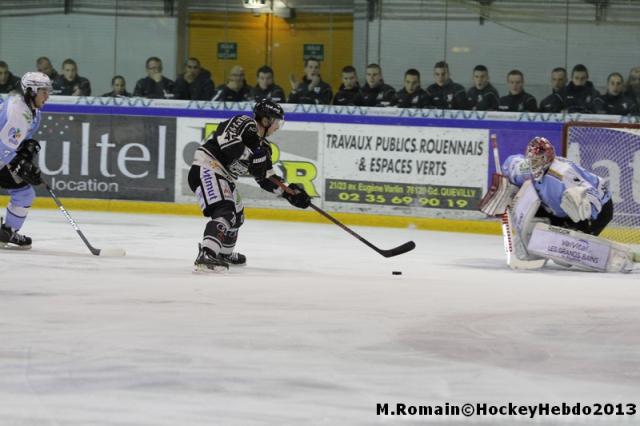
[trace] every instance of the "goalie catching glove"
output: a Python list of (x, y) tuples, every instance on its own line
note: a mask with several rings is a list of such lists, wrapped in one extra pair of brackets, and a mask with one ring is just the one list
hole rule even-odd
[(40, 150), (40, 146), (39, 142), (33, 139), (24, 140), (16, 152), (16, 155), (9, 164), (9, 168), (14, 174), (27, 183), (31, 185), (40, 185), (42, 182), (40, 169), (33, 162), (36, 156)]
[(574, 187), (567, 188), (563, 194), (560, 206), (571, 219), (573, 221), (577, 223), (591, 218), (592, 210), (591, 204), (586, 187), (574, 186)]
[(306, 193), (302, 187), (296, 184), (291, 184), (287, 187), (294, 192), (292, 193), (285, 191), (282, 196), (292, 205), (298, 208), (305, 209), (309, 207), (311, 202), (309, 195)]
[(478, 209), (489, 216), (498, 216), (506, 212), (519, 188), (517, 186), (510, 183), (508, 178), (501, 174), (493, 173), (491, 187), (480, 202)]

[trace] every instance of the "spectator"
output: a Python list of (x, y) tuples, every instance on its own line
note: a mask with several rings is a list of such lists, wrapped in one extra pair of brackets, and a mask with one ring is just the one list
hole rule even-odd
[(332, 90), (330, 85), (323, 81), (320, 75), (320, 60), (313, 58), (309, 58), (304, 61), (304, 76), (302, 81), (298, 81), (292, 73), (289, 78), (292, 89), (288, 101), (289, 103), (306, 104), (330, 104), (332, 99)]
[(433, 108), (446, 109), (454, 109), (461, 110), (466, 108), (466, 95), (464, 87), (459, 84), (453, 82), (450, 78), (449, 65), (444, 61), (439, 61), (434, 66), (434, 77), (435, 83), (431, 84), (426, 90), (429, 97), (429, 101)]
[(147, 77), (138, 80), (134, 89), (133, 96), (155, 99), (173, 99), (175, 95), (174, 96), (175, 82), (162, 75), (162, 62), (160, 58), (156, 57), (149, 57), (145, 63), (147, 73)]
[(247, 86), (246, 82), (244, 69), (240, 66), (236, 65), (231, 69), (227, 83), (218, 87), (212, 100), (220, 102), (243, 102), (251, 100), (251, 89)]
[(214, 84), (211, 78), (211, 72), (201, 67), (200, 61), (196, 58), (191, 57), (186, 61), (185, 66), (184, 73), (176, 78), (174, 93), (177, 99), (192, 100), (199, 100), (206, 101), (211, 100), (215, 92)]
[(76, 62), (72, 59), (65, 59), (62, 64), (62, 75), (59, 75), (53, 82), (53, 89), (52, 94), (66, 96), (91, 96), (91, 88), (89, 80), (87, 78), (79, 76)]
[(0, 94), (5, 93), (14, 93), (20, 92), (20, 78), (16, 77), (9, 71), (9, 67), (7, 63), (3, 61), (0, 61)]
[(404, 75), (404, 87), (400, 90), (396, 92), (396, 100), (397, 98), (396, 106), (400, 108), (427, 108), (429, 105), (429, 99), (427, 93), (421, 88), (420, 75), (419, 71), (415, 69), (408, 69)]
[(631, 69), (629, 75), (625, 92), (625, 94), (633, 99), (636, 105), (640, 108), (640, 66)]
[(257, 82), (256, 86), (252, 88), (250, 97), (257, 102), (263, 99), (268, 99), (274, 102), (279, 103), (284, 102), (286, 99), (284, 91), (280, 86), (274, 84), (274, 73), (272, 68), (266, 65), (264, 65), (257, 70)]
[(626, 115), (636, 113), (638, 112), (638, 106), (632, 98), (623, 93), (624, 85), (623, 77), (620, 73), (614, 72), (609, 75), (607, 79), (607, 89), (606, 94), (596, 99), (596, 111), (599, 113), (603, 113), (615, 115)]
[(353, 66), (350, 65), (343, 67), (341, 75), (342, 77), (342, 83), (339, 88), (334, 97), (333, 102), (334, 105), (354, 105), (354, 98), (359, 93), (360, 87), (357, 78), (357, 71)]
[(507, 75), (507, 83), (509, 90), (509, 94), (500, 98), (499, 107), (499, 111), (530, 112), (537, 112), (537, 101), (533, 96), (524, 91), (524, 77), (522, 72), (518, 70), (512, 70)]
[(596, 113), (597, 103), (593, 103), (601, 96), (588, 79), (589, 77), (587, 68), (581, 64), (577, 64), (573, 69), (571, 75), (571, 80), (565, 88), (560, 93), (563, 99), (563, 109), (570, 113)]
[(472, 110), (487, 111), (497, 110), (499, 103), (499, 95), (497, 90), (489, 83), (489, 75), (487, 67), (483, 65), (477, 65), (473, 70), (473, 76), (474, 86), (467, 91), (467, 108)]
[(381, 67), (377, 64), (369, 64), (366, 69), (366, 81), (354, 99), (354, 104), (358, 106), (379, 107), (384, 107), (393, 106), (396, 100), (395, 95), (395, 89), (389, 85), (384, 83)]
[(38, 71), (44, 73), (49, 77), (52, 82), (59, 77), (59, 75), (52, 65), (48, 57), (42, 56), (44, 57), (39, 57), (36, 61), (36, 66)]
[(131, 93), (126, 91), (126, 82), (123, 76), (117, 75), (112, 78), (111, 83), (112, 91), (101, 95), (104, 97), (131, 97)]
[(567, 76), (566, 69), (561, 67), (555, 67), (551, 73), (551, 81), (552, 93), (540, 102), (540, 112), (557, 113), (561, 111), (563, 106), (563, 100), (559, 92), (566, 86), (567, 80)]

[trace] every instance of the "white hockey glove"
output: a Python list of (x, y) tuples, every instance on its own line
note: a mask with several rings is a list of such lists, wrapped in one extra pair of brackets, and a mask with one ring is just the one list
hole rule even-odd
[(586, 187), (575, 186), (565, 190), (563, 194), (560, 206), (573, 222), (579, 222), (590, 218), (592, 210)]
[(506, 212), (519, 188), (515, 185), (511, 184), (506, 176), (497, 173), (493, 173), (491, 186), (480, 202), (478, 209), (489, 216), (498, 216)]

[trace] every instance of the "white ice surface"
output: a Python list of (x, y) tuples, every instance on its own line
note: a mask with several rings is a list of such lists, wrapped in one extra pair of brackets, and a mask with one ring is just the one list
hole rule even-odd
[[(419, 405), (486, 403), (640, 402), (640, 275), (582, 273), (554, 268), (533, 272), (514, 272), (505, 267), (501, 237), (363, 227), (354, 229), (384, 249), (413, 239), (417, 250), (392, 259), (383, 258), (334, 225), (248, 220), (241, 230), (238, 247), (249, 259), (248, 266), (222, 274), (192, 274), (192, 265), (205, 221), (196, 217), (71, 212), (90, 241), (99, 248), (124, 247), (126, 258), (93, 257), (59, 211), (32, 211), (23, 233), (34, 237), (34, 248), (28, 252), (0, 250), (0, 425), (172, 425), (346, 425), (498, 422), (499, 418), (436, 418), (376, 416), (376, 403)], [(541, 423), (578, 422), (619, 424), (634, 418), (555, 418), (537, 419)], [(528, 422), (523, 418), (502, 418), (502, 424)]]

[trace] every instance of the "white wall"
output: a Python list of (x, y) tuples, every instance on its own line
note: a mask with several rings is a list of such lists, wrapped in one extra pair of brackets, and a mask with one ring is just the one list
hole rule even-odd
[(110, 81), (114, 74), (122, 74), (127, 82), (127, 89), (132, 92), (137, 79), (146, 76), (144, 62), (150, 56), (158, 56), (163, 60), (165, 76), (175, 80), (176, 68), (177, 19), (160, 17), (149, 18), (102, 16), (80, 14), (54, 15), (0, 18), (0, 59), (8, 63), (11, 71), (18, 76), (27, 71), (35, 70), (35, 59), (40, 56), (48, 56), (56, 69), (60, 72), (62, 60), (72, 57), (78, 64), (79, 74), (90, 79), (92, 86), (92, 94), (99, 95), (110, 90)]

